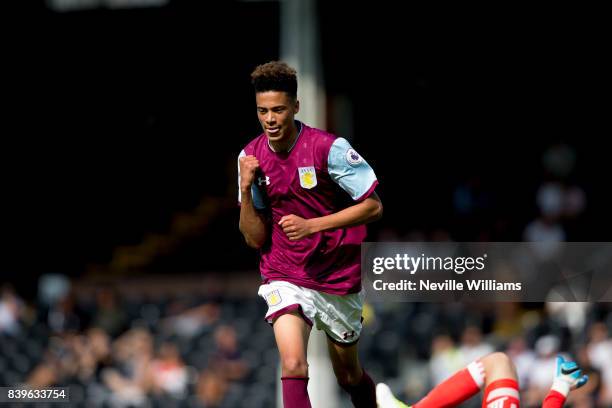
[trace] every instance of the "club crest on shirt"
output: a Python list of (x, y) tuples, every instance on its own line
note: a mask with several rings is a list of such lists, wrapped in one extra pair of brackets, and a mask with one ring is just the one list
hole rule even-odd
[(281, 303), (282, 301), (279, 290), (273, 290), (272, 292), (268, 293), (265, 297), (266, 301), (269, 306), (275, 306)]
[(362, 158), (354, 149), (351, 148), (347, 150), (346, 155), (346, 159), (348, 163), (352, 166), (358, 165), (358, 164), (362, 163), (363, 159)]
[(303, 188), (310, 189), (316, 186), (317, 184), (316, 172), (314, 166), (310, 166), (308, 167), (299, 167), (298, 170), (300, 180), (300, 184)]

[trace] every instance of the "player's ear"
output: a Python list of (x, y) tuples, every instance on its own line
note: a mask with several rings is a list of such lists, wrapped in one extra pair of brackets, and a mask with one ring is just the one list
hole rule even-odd
[(294, 114), (297, 114), (299, 111), (299, 101), (296, 97), (294, 107)]

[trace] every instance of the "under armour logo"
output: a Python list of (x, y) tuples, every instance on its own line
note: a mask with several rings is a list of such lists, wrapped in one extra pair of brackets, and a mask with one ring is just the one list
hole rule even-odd
[(355, 336), (355, 331), (352, 331), (348, 332), (344, 332), (343, 331), (342, 336), (344, 340), (351, 339)]
[(270, 178), (269, 176), (265, 176), (265, 178), (263, 177), (259, 177), (258, 180), (258, 185), (260, 186), (265, 183), (267, 185), (271, 184), (270, 183)]

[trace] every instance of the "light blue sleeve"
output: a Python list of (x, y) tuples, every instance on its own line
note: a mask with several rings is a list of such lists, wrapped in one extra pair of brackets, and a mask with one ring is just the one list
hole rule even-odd
[(354, 150), (346, 139), (342, 138), (337, 138), (331, 146), (328, 158), (328, 171), (331, 178), (355, 200), (362, 199), (364, 195), (370, 191), (377, 181), (376, 175), (368, 163)]
[[(253, 200), (254, 207), (261, 210), (266, 208), (263, 198), (263, 196), (259, 188), (253, 183), (251, 187), (251, 192)], [(240, 167), (239, 162), (240, 158), (246, 156), (245, 150), (242, 150), (238, 157), (238, 202), (241, 203), (240, 179)]]

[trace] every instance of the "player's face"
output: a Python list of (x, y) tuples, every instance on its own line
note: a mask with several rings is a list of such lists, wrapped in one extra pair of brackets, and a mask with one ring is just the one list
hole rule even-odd
[(295, 130), (294, 116), (299, 110), (299, 102), (290, 96), (286, 92), (272, 91), (256, 93), (256, 101), (258, 118), (263, 129), (270, 142), (283, 142), (289, 140)]

